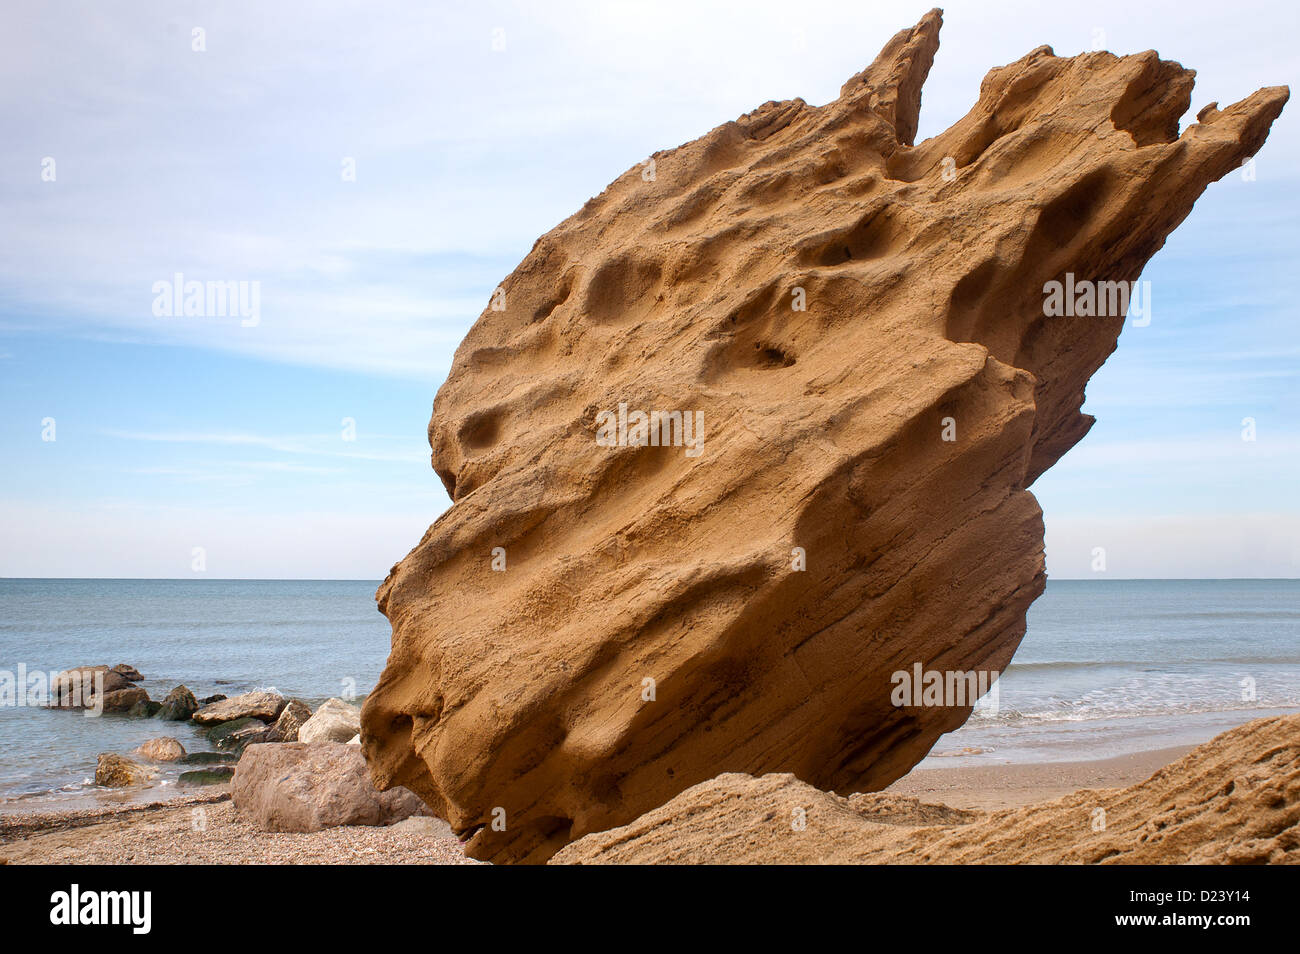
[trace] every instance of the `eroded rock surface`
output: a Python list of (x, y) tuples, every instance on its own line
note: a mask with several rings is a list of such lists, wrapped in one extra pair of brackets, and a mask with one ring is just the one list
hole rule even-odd
[(1300, 864), (1300, 715), (1255, 720), (1222, 734), (1139, 783), (1123, 789), (1081, 790), (1058, 800), (995, 812), (961, 811), (887, 793), (857, 794), (847, 799), (814, 789), (788, 775), (747, 776), (733, 773), (699, 784), (625, 827), (586, 836), (553, 856), (551, 864), (745, 864), (890, 863), (913, 864)]
[[(1268, 87), (1223, 110), (1210, 106), (1179, 136), (1179, 118), (1189, 109), (1194, 73), (1155, 54), (1056, 56), (1046, 46), (988, 74), (972, 111), (944, 133), (913, 146), (923, 83), (938, 45), (938, 11), (901, 33), (826, 106), (774, 102), (632, 169), (537, 242), (461, 343), (428, 427), (434, 467), (455, 502), (378, 590), (395, 635), (387, 668), (364, 708), (362, 741), (377, 784), (410, 787), (465, 837), (474, 858), (540, 862), (572, 839), (627, 823), (691, 786), (724, 772), (788, 773), (818, 788), (852, 793), (888, 786), (969, 715), (970, 706), (894, 706), (891, 674), (910, 669), (1001, 672), (1024, 634), (1026, 609), (1044, 588), (1042, 513), (1027, 487), (1086, 433), (1093, 419), (1080, 413), (1085, 384), (1114, 348), (1125, 317), (1047, 317), (1043, 289), (1049, 281), (1132, 282), (1206, 187), (1256, 153), (1289, 93)], [(693, 412), (691, 434), (669, 420), (668, 446), (638, 446), (637, 412)]]

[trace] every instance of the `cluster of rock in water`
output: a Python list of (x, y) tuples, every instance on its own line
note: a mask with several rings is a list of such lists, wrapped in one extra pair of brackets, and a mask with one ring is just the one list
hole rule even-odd
[[(137, 717), (192, 723), (218, 751), (187, 752), (180, 740), (165, 736), (148, 740), (128, 755), (104, 753), (98, 757), (95, 784), (114, 789), (145, 786), (158, 778), (161, 763), (195, 766), (179, 775), (178, 784), (231, 783), (231, 798), (244, 819), (266, 831), (308, 832), (343, 825), (388, 825), (427, 811), (415, 794), (399, 789), (381, 792), (373, 786), (359, 743), (360, 707), (332, 697), (313, 711), (307, 702), (260, 689), (230, 697), (220, 694), (198, 699), (184, 684), (172, 689), (161, 703), (150, 700), (143, 688), (133, 685), (144, 678), (135, 667), (123, 664), (116, 666), (87, 666), (61, 672), (53, 684), (55, 706), (87, 708)], [(90, 685), (96, 690), (87, 696), (82, 690)]]
[[(145, 784), (157, 775), (148, 763), (175, 763), (202, 767), (180, 774), (180, 784), (204, 784), (230, 781), (239, 755), (252, 745), (267, 743), (358, 743), (360, 707), (333, 697), (313, 711), (306, 702), (271, 691), (257, 690), (230, 697), (220, 693), (199, 699), (185, 684), (174, 687), (160, 703), (150, 699), (144, 689), (135, 685), (145, 677), (132, 665), (78, 667), (59, 674), (52, 689), (53, 704), (61, 708), (76, 707), (140, 718), (157, 718), (163, 721), (192, 723), (217, 751), (188, 752), (179, 740), (167, 736), (147, 740), (132, 753), (137, 759), (114, 753), (100, 754), (95, 777), (96, 784), (113, 788)], [(82, 695), (79, 687), (94, 687), (95, 691)]]

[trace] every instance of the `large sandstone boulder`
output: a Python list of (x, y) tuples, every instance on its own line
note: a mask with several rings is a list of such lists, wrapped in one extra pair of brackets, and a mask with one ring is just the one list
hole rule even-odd
[(336, 742), (296, 743), (253, 745), (246, 749), (236, 768), (232, 784), (232, 798), (237, 809), (255, 826), (267, 831), (310, 832), (343, 825), (385, 826), (425, 811), (419, 798), (400, 787), (381, 793), (372, 784), (361, 748)]
[[(1046, 46), (988, 74), (973, 109), (945, 132), (914, 146), (923, 83), (938, 45), (939, 12), (900, 34), (826, 106), (775, 101), (631, 169), (535, 244), (468, 333), (436, 398), (429, 431), (433, 465), (454, 502), (390, 574), (376, 595), (394, 630), (389, 662), (364, 708), (362, 741), (377, 784), (416, 790), (482, 860), (539, 862), (574, 838), (627, 823), (719, 772), (785, 773), (834, 792), (879, 790), (902, 775), (971, 713), (972, 697), (942, 704), (895, 704), (896, 672), (1000, 673), (1025, 633), (1025, 612), (1044, 587), (1043, 520), (1029, 485), (1087, 433), (1093, 418), (1080, 412), (1087, 381), (1114, 349), (1125, 318), (1121, 295), (1211, 182), (1237, 169), (1260, 148), (1289, 91), (1268, 87), (1225, 109), (1209, 106), (1179, 135), (1179, 119), (1190, 106), (1194, 73), (1153, 53), (1058, 57)], [(1062, 315), (1052, 298), (1064, 284), (1092, 291)]]
[(192, 714), (193, 721), (201, 725), (214, 725), (242, 718), (255, 718), (268, 723), (274, 722), (287, 704), (287, 700), (277, 693), (254, 691), (218, 701), (204, 706)]
[(361, 709), (336, 698), (331, 698), (322, 704), (301, 727), (298, 733), (298, 740), (304, 742), (315, 742), (332, 741), (345, 743), (359, 733)]

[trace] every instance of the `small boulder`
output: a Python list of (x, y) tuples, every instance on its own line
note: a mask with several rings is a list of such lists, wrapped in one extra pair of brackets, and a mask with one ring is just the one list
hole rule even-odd
[(198, 700), (200, 706), (204, 706), (227, 699), (228, 697), (220, 692)]
[(219, 724), (208, 729), (206, 734), (209, 741), (219, 749), (241, 752), (248, 744), (279, 741), (274, 729), (260, 720), (249, 716), (240, 718)]
[(145, 784), (153, 777), (155, 773), (127, 757), (111, 753), (99, 754), (95, 775), (95, 781), (98, 786), (116, 788)]
[(187, 753), (184, 747), (178, 740), (168, 737), (160, 737), (148, 740), (135, 749), (133, 753), (149, 760), (159, 762), (172, 762), (184, 759)]
[(134, 683), (143, 680), (143, 675), (134, 667), (123, 663), (112, 667), (109, 671), (117, 673), (130, 682)]
[(345, 743), (360, 732), (360, 708), (349, 704), (337, 698), (331, 698), (322, 704), (298, 731), (298, 740), (307, 743), (324, 742), (328, 741)]
[(228, 782), (233, 778), (234, 766), (220, 766), (207, 769), (189, 771), (181, 773), (178, 779), (178, 783), (184, 785), (200, 785), (223, 784)]
[(137, 702), (128, 710), (127, 715), (131, 717), (146, 718), (150, 718), (158, 714), (162, 708), (162, 704), (146, 698)]
[(166, 721), (183, 721), (188, 719), (198, 710), (199, 705), (192, 692), (185, 685), (179, 685), (168, 693), (162, 704), (159, 714), (160, 718)]
[(271, 723), (275, 721), (287, 704), (287, 700), (276, 692), (254, 691), (205, 705), (192, 715), (192, 720), (202, 725), (213, 725), (243, 718), (256, 718), (265, 723)]
[(276, 721), (274, 727), (283, 742), (297, 742), (301, 727), (313, 716), (310, 707), (298, 699), (293, 699), (288, 702)]
[(147, 693), (144, 689), (136, 687), (129, 687), (106, 692), (101, 696), (92, 697), (90, 708), (101, 708), (105, 712), (128, 712), (139, 703), (145, 703), (149, 701)]
[(305, 743), (301, 742), (275, 745), (250, 745), (236, 766), (231, 793), (235, 807), (255, 826), (267, 831), (310, 832), (343, 825), (385, 826), (426, 811), (419, 797), (401, 787), (381, 792), (374, 787), (361, 748), (335, 742)]

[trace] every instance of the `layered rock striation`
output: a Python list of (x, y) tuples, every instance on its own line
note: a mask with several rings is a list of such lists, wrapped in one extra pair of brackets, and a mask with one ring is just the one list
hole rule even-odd
[(362, 741), (376, 784), (413, 789), (485, 860), (541, 861), (577, 837), (622, 825), (719, 773), (788, 773), (821, 790), (876, 791), (902, 775), (970, 714), (970, 704), (895, 705), (893, 676), (900, 671), (1001, 672), (1024, 634), (1026, 609), (1044, 588), (1043, 522), (1029, 485), (1087, 432), (1093, 420), (1080, 412), (1086, 382), (1116, 346), (1124, 312), (1046, 314), (1049, 282), (1132, 283), (1207, 186), (1256, 153), (1289, 93), (1266, 88), (1225, 109), (1209, 106), (1180, 134), (1195, 74), (1154, 54), (1057, 56), (1046, 46), (987, 74), (974, 108), (947, 131), (914, 146), (923, 83), (938, 47), (939, 11), (899, 34), (825, 106), (775, 101), (633, 168), (537, 242), (466, 336), (435, 402), (429, 430), (433, 466), (454, 502), (379, 588), (378, 603), (393, 625), (392, 655), (362, 717)]

